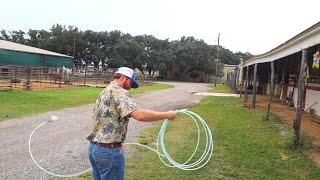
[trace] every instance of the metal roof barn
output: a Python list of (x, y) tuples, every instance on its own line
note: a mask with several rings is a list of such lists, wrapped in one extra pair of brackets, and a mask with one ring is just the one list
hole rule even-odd
[(36, 66), (58, 67), (62, 67), (63, 66), (67, 68), (72, 68), (73, 66), (73, 60), (71, 56), (69, 56), (49, 51), (24, 45), (3, 40), (0, 40), (0, 64), (6, 65), (7, 64), (13, 65)]

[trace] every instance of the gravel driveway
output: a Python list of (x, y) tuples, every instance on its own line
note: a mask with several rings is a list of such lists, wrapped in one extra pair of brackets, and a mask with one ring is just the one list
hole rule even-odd
[[(0, 179), (49, 179), (51, 176), (38, 168), (31, 159), (28, 149), (28, 142), (31, 132), (39, 125), (43, 122), (48, 121), (52, 115), (60, 117), (57, 121), (51, 122), (44, 125), (34, 133), (32, 140), (32, 149), (33, 155), (37, 162), (48, 171), (60, 174), (71, 174), (80, 172), (90, 168), (90, 164), (87, 154), (88, 141), (85, 139), (92, 129), (91, 112), (92, 114), (94, 103), (82, 106), (49, 112), (33, 116), (17, 119), (8, 120), (0, 123)], [(189, 93), (190, 91), (203, 92), (208, 90), (208, 84), (196, 83), (187, 83), (165, 82), (176, 86), (174, 88), (163, 90), (147, 92), (133, 96), (140, 107), (145, 108), (162, 111), (186, 107), (201, 99), (201, 96), (196, 96)], [(129, 125), (129, 130), (126, 142), (136, 142), (137, 135), (140, 129), (152, 125), (152, 123), (144, 123), (131, 119)], [(129, 150), (125, 147), (126, 153)]]

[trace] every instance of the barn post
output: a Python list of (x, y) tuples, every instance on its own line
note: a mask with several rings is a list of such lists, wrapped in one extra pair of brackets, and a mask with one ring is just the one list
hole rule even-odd
[(281, 95), (281, 104), (284, 104), (285, 103), (285, 99), (286, 95), (284, 93), (284, 87), (285, 75), (285, 71), (284, 73), (285, 69), (286, 68), (282, 68), (283, 70), (282, 71), (281, 78), (281, 82), (280, 82), (282, 94)]
[[(14, 77), (15, 75), (14, 79), (17, 79), (17, 77), (18, 65), (15, 65), (14, 68)], [(16, 89), (16, 84), (18, 83), (15, 83), (15, 87)]]
[(248, 100), (248, 91), (247, 93), (248, 87), (248, 78), (249, 70), (249, 66), (247, 66), (246, 69), (246, 80), (244, 88), (245, 86), (245, 91), (244, 106), (245, 106)]
[(241, 73), (241, 78), (240, 91), (240, 98), (242, 98), (242, 96), (243, 92), (242, 92), (244, 85), (244, 74), (243, 76), (244, 72), (244, 68), (240, 69), (240, 71), (239, 76)]
[(268, 104), (267, 111), (266, 120), (269, 120), (270, 118), (270, 112), (272, 100), (272, 98), (274, 91), (274, 61), (272, 61), (271, 64), (271, 75), (270, 82), (269, 93)]
[(295, 135), (294, 144), (297, 148), (298, 147), (301, 145), (300, 138), (300, 128), (302, 115), (303, 103), (303, 98), (305, 89), (305, 85), (307, 66), (308, 51), (309, 50), (306, 49), (302, 50), (302, 56), (300, 70), (298, 85), (298, 95), (297, 104), (296, 115), (294, 120), (294, 124), (293, 126)]
[(256, 88), (257, 74), (257, 68), (258, 64), (256, 63), (254, 66), (254, 76), (253, 83), (252, 98), (252, 108), (255, 109), (256, 101)]

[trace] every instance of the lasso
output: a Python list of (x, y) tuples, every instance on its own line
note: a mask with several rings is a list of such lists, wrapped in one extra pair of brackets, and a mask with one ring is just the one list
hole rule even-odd
[[(196, 170), (201, 168), (207, 164), (212, 156), (213, 152), (213, 145), (214, 143), (212, 133), (209, 127), (203, 119), (197, 114), (186, 109), (177, 110), (178, 113), (182, 113), (187, 115), (191, 117), (194, 121), (197, 127), (198, 131), (198, 137), (196, 145), (194, 151), (190, 157), (187, 161), (183, 163), (179, 163), (172, 159), (166, 150), (164, 141), (165, 133), (166, 128), (169, 122), (167, 119), (163, 122), (157, 138), (157, 149), (154, 149), (148, 146), (142, 144), (136, 143), (123, 143), (126, 145), (136, 145), (141, 146), (153, 151), (158, 154), (159, 158), (166, 166), (171, 167), (175, 167), (184, 170)], [(57, 118), (53, 118), (52, 120), (44, 122), (34, 129), (29, 138), (29, 152), (32, 159), (35, 164), (42, 170), (51, 175), (59, 177), (72, 177), (81, 175), (92, 170), (91, 168), (81, 172), (73, 174), (65, 175), (56, 174), (48, 171), (39, 165), (35, 160), (32, 154), (31, 147), (31, 140), (33, 135), (36, 130), (46, 123), (51, 122), (57, 120)], [(198, 121), (200, 122), (203, 127), (205, 131), (206, 141), (206, 145), (204, 150), (200, 158), (196, 161), (192, 163), (188, 162), (193, 158), (197, 151), (200, 143), (200, 129)], [(169, 163), (165, 162), (165, 158), (169, 162)]]

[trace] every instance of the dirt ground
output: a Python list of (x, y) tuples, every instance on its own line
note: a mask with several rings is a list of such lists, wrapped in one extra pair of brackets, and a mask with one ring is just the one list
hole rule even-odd
[[(301, 131), (306, 134), (314, 138), (314, 139), (313, 143), (316, 148), (320, 149), (320, 117), (311, 115), (306, 112), (304, 112), (302, 117), (301, 124)], [(289, 106), (285, 104), (281, 104), (279, 97), (273, 97), (271, 107), (271, 112), (278, 115), (283, 119), (287, 121), (288, 123), (293, 124), (294, 119), (296, 114), (296, 108), (292, 107), (289, 107)], [(265, 95), (257, 95), (256, 100), (256, 107), (259, 108), (267, 109), (268, 101), (267, 96)], [(318, 151), (314, 151), (316, 152), (311, 152), (307, 155), (320, 166), (320, 152)], [(248, 97), (248, 104), (251, 104), (252, 100), (250, 94)]]
[[(32, 82), (32, 85), (30, 86), (31, 90), (39, 90), (57, 88), (70, 88), (82, 86), (86, 86), (89, 87), (94, 86), (104, 88), (109, 84), (99, 81), (86, 80), (85, 82), (83, 81), (75, 81), (70, 84), (65, 84), (58, 81), (54, 82), (55, 81), (42, 81), (41, 83), (37, 81)], [(24, 89), (24, 82), (19, 82), (21, 83), (12, 83), (12, 88), (15, 89)], [(139, 83), (140, 85), (152, 83), (152, 81), (145, 82), (140, 81)], [(6, 84), (0, 83), (0, 87), (3, 86), (10, 86), (10, 83), (4, 83)], [(4, 88), (2, 89), (11, 89), (8, 87)]]
[[(79, 83), (74, 82), (74, 84), (66, 84), (60, 83), (59, 85), (59, 82), (55, 83), (54, 81), (48, 81), (46, 82), (40, 82), (42, 83), (37, 82), (33, 82), (31, 88), (33, 90), (45, 89), (56, 88), (71, 88), (80, 86), (84, 86), (84, 82), (77, 82)], [(94, 85), (100, 87), (106, 87), (107, 84), (105, 83), (97, 82), (99, 83), (92, 81), (86, 81), (86, 86)], [(23, 89), (23, 84), (22, 82), (20, 83), (14, 83), (12, 84), (12, 88), (17, 89)]]

